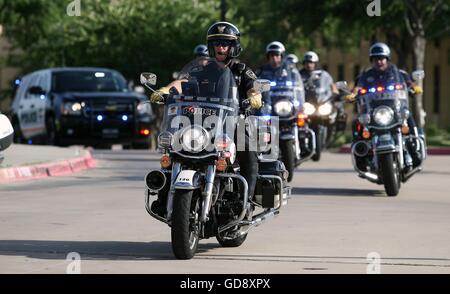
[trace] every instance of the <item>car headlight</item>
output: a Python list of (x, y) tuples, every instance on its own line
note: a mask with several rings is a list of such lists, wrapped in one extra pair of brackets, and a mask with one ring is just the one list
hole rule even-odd
[(182, 134), (181, 138), (183, 150), (190, 152), (196, 153), (200, 152), (204, 149), (205, 149), (208, 143), (208, 139), (209, 137), (208, 133), (204, 128), (196, 126), (195, 126), (191, 128), (187, 128)]
[(313, 104), (306, 102), (304, 105), (304, 114), (308, 115), (312, 115), (316, 110), (315, 106)]
[(137, 106), (137, 110), (138, 114), (142, 115), (146, 114), (150, 114), (151, 112), (151, 107), (149, 103), (147, 102), (140, 102)]
[(391, 124), (394, 118), (394, 111), (389, 107), (385, 106), (381, 106), (375, 109), (373, 114), (375, 123), (376, 123), (381, 126), (385, 126)]
[(62, 111), (64, 115), (81, 115), (82, 111), (82, 109), (85, 105), (85, 103), (83, 101), (82, 103), (78, 102), (65, 102), (63, 105), (63, 111)]
[(332, 110), (332, 105), (331, 103), (328, 103), (321, 105), (318, 109), (319, 114), (323, 116), (326, 116), (331, 114)]
[(172, 134), (168, 132), (162, 132), (158, 137), (158, 144), (159, 146), (164, 148), (168, 148), (172, 146), (172, 142), (173, 138)]
[(293, 104), (289, 101), (279, 101), (281, 102), (277, 102), (274, 107), (275, 113), (279, 115), (280, 116), (286, 116), (290, 114), (292, 112), (293, 108)]

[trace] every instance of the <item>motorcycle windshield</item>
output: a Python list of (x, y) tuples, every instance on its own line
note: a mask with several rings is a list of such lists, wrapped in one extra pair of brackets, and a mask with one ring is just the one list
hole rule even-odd
[(284, 64), (281, 69), (276, 72), (271, 78), (271, 87), (270, 92), (264, 93), (263, 96), (264, 103), (273, 106), (281, 101), (287, 101), (291, 102), (294, 108), (293, 114), (297, 113), (303, 106), (305, 101), (304, 96), (304, 90), (303, 83), (298, 72), (296, 73), (291, 67), (286, 64)]
[(398, 70), (392, 70), (391, 72), (383, 75), (375, 75), (360, 80), (357, 86), (361, 88), (358, 94), (359, 113), (369, 113), (378, 107), (383, 105), (388, 106), (396, 112), (398, 112), (405, 108), (408, 108), (409, 103), (408, 98), (408, 89), (406, 83)]
[(332, 96), (331, 83), (332, 81), (330, 76), (321, 70), (316, 70), (312, 72), (310, 77), (305, 82), (305, 91), (306, 101), (315, 104), (322, 104), (326, 102)]
[(232, 73), (229, 68), (214, 59), (195, 60), (184, 67), (184, 72), (180, 74), (184, 80), (182, 84), (182, 93), (171, 92), (165, 104), (165, 113), (162, 128), (163, 133), (172, 135), (171, 140), (171, 146), (174, 151), (200, 154), (215, 152), (215, 145), (216, 139), (226, 136), (232, 140), (239, 110), (238, 90)]

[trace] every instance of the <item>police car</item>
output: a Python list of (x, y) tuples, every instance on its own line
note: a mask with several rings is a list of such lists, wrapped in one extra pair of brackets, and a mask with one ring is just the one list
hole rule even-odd
[(52, 145), (64, 145), (77, 144), (95, 146), (109, 146), (113, 144), (122, 144), (139, 148), (148, 148), (150, 143), (151, 124), (153, 119), (152, 109), (145, 96), (129, 90), (125, 79), (118, 71), (102, 68), (53, 68), (33, 72), (23, 77), (17, 90), (12, 106), (12, 120), (15, 132), (15, 143), (42, 143)]

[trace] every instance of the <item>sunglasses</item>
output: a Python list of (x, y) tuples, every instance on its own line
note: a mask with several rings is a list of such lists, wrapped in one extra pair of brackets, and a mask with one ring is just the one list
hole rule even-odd
[(281, 54), (279, 53), (269, 53), (270, 56), (281, 56)]
[(218, 46), (225, 47), (230, 47), (232, 43), (230, 40), (216, 40), (212, 42), (212, 45), (215, 46), (220, 47)]
[(383, 60), (388, 59), (386, 57), (382, 56), (374, 56), (376, 57), (372, 57), (372, 60), (378, 61), (379, 60)]

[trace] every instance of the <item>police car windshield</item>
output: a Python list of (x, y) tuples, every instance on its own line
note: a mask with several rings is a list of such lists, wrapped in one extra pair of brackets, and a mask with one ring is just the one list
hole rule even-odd
[(120, 76), (113, 72), (103, 71), (62, 71), (53, 73), (52, 78), (52, 82), (53, 92), (61, 93), (62, 92), (127, 92), (126, 81)]

